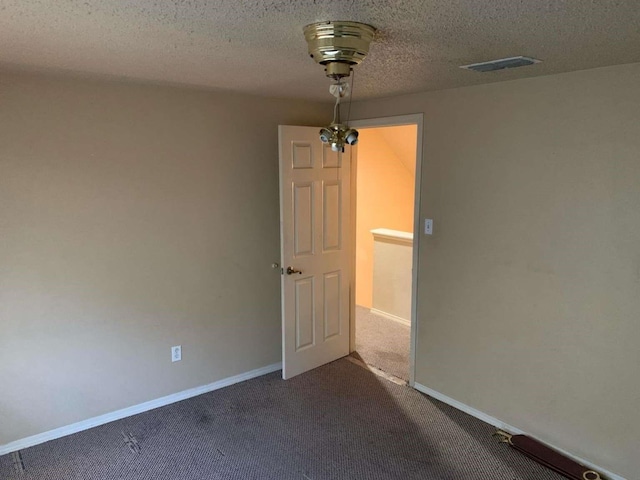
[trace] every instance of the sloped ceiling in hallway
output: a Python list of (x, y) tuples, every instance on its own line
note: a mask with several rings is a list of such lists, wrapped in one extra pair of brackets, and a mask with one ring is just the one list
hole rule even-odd
[(397, 156), (400, 161), (410, 173), (412, 177), (415, 177), (416, 171), (417, 125), (405, 125), (404, 126), (382, 127), (375, 128), (376, 133), (388, 144), (390, 148)]
[[(0, 4), (0, 67), (11, 69), (78, 72), (163, 83), (189, 85), (272, 96), (329, 100), (323, 70), (308, 57), (301, 27), (322, 20), (353, 20), (372, 24), (380, 31), (368, 57), (356, 71), (355, 99), (362, 99), (506, 80), (616, 64), (640, 62), (640, 11), (637, 0), (614, 1), (556, 0), (454, 0), (442, 2), (419, 0), (327, 0), (305, 1), (262, 0), (3, 0)], [(480, 74), (459, 69), (459, 65), (522, 54), (542, 59), (543, 64), (507, 71)]]

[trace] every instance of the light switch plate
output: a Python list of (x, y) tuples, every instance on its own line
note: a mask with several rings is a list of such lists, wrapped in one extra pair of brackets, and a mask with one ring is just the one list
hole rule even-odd
[(424, 230), (426, 235), (432, 235), (433, 231), (433, 220), (431, 219), (425, 219), (425, 225)]

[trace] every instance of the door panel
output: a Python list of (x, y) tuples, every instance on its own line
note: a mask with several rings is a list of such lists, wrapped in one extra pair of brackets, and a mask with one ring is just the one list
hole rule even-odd
[[(343, 154), (336, 152), (332, 150), (329, 144), (322, 144), (322, 148), (323, 168), (336, 168), (340, 167), (340, 160)], [(349, 146), (345, 148), (350, 148)]]
[[(349, 146), (345, 153), (334, 152), (319, 140), (317, 127), (279, 126), (280, 155), (281, 234), (282, 252), (283, 378), (289, 378), (347, 355), (349, 351), (349, 305), (351, 266), (349, 233), (350, 217), (350, 165), (352, 152)], [(287, 266), (299, 271), (288, 275)]]
[(313, 168), (313, 158), (311, 154), (311, 145), (307, 143), (301, 142), (296, 142), (292, 144), (292, 162), (293, 168)]
[(323, 251), (339, 251), (341, 247), (342, 226), (340, 221), (341, 217), (341, 183), (332, 181), (324, 181), (323, 186)]
[(340, 302), (341, 274), (338, 270), (337, 272), (324, 273), (324, 303), (323, 307), (324, 313), (324, 339), (326, 340), (336, 335), (340, 335), (341, 328), (341, 319), (343, 314)]
[(294, 192), (293, 199), (293, 209), (294, 213), (293, 220), (294, 244), (295, 242), (294, 256), (298, 257), (306, 255), (313, 255), (314, 249), (313, 240), (314, 242), (314, 224), (313, 220), (314, 196), (314, 185), (310, 182), (292, 183)]
[(295, 306), (296, 352), (307, 347), (313, 346), (314, 342), (315, 319), (314, 316), (314, 281), (313, 276), (295, 281)]

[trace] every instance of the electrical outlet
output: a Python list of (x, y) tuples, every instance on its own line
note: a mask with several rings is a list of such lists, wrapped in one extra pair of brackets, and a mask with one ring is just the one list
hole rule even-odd
[(180, 361), (181, 359), (181, 346), (179, 345), (171, 347), (171, 354), (172, 362)]

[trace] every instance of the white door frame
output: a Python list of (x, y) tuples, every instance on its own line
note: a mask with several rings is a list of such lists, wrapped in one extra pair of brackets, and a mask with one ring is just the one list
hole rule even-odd
[[(414, 199), (413, 255), (412, 268), (411, 319), (409, 367), (409, 385), (413, 387), (415, 380), (415, 363), (418, 325), (417, 318), (417, 296), (418, 272), (421, 231), (421, 213), (420, 208), (422, 151), (423, 147), (423, 113), (349, 121), (349, 126), (357, 128), (365, 128), (410, 125), (417, 125), (417, 142), (416, 147)], [(350, 352), (355, 351), (355, 292), (356, 280), (355, 275), (356, 230), (357, 166), (358, 158), (355, 154), (351, 166), (351, 180), (352, 184), (351, 193), (351, 225), (352, 237), (351, 241), (352, 261), (350, 308)]]

